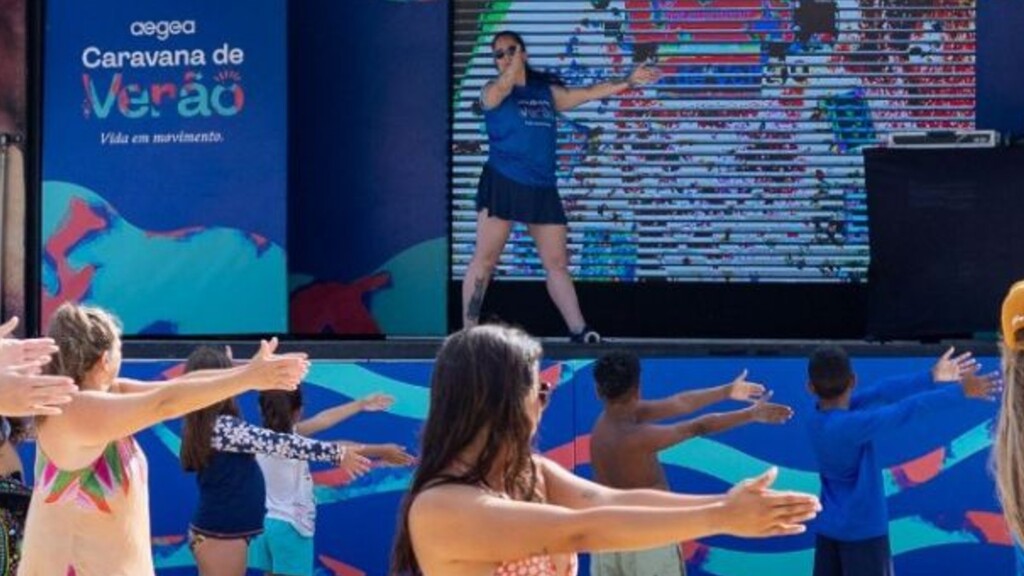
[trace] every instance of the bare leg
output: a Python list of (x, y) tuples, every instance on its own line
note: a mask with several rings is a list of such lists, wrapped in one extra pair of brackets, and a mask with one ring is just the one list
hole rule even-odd
[(199, 575), (204, 576), (244, 576), (246, 572), (248, 543), (243, 539), (224, 539), (206, 538), (195, 546), (194, 553), (196, 560)]
[(535, 224), (529, 226), (529, 231), (536, 244), (539, 255), (546, 272), (546, 284), (549, 295), (560, 312), (571, 333), (580, 333), (586, 325), (580, 309), (572, 278), (568, 270), (567, 229), (566, 225), (550, 224)]
[(481, 307), (487, 287), (512, 228), (512, 222), (489, 216), (486, 209), (478, 212), (476, 242), (474, 255), (467, 269), (462, 288), (462, 304), (463, 326), (470, 327), (479, 324)]

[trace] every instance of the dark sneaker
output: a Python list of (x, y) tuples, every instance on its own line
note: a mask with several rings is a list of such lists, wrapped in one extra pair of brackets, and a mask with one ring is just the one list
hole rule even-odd
[(574, 343), (589, 344), (599, 344), (602, 340), (601, 335), (596, 331), (586, 326), (578, 333), (570, 333), (569, 338), (570, 342)]

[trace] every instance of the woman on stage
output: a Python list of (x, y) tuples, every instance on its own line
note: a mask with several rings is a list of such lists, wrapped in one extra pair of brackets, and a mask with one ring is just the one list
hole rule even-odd
[(490, 43), (499, 75), (482, 88), (481, 101), (488, 133), (489, 155), (479, 182), (476, 201), (477, 217), (476, 247), (463, 282), (462, 301), (464, 326), (469, 327), (478, 323), (486, 289), (515, 222), (525, 223), (535, 243), (545, 271), (548, 292), (567, 325), (571, 341), (597, 343), (601, 335), (588, 327), (582, 314), (568, 266), (567, 241), (567, 218), (556, 185), (556, 113), (570, 110), (589, 101), (606, 98), (637, 86), (657, 81), (659, 71), (641, 65), (624, 79), (569, 89), (553, 76), (535, 71), (529, 66), (526, 46), (521, 36), (515, 32), (502, 31)]

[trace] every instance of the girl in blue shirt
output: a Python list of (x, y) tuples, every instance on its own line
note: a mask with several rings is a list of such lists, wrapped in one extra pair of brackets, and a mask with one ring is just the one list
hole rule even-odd
[[(332, 462), (358, 477), (369, 469), (369, 461), (356, 451), (333, 442), (320, 442), (292, 434), (280, 433), (251, 425), (244, 421), (234, 399), (230, 398), (219, 403), (184, 416), (181, 462), (184, 470), (197, 473), (199, 500), (189, 528), (189, 545), (196, 559), (199, 574), (203, 576), (245, 576), (249, 541), (262, 531), (266, 512), (264, 479), (255, 458), (256, 454), (274, 455), (286, 458)], [(231, 368), (231, 359), (224, 351), (202, 346), (191, 354), (186, 364), (186, 372), (208, 369)]]

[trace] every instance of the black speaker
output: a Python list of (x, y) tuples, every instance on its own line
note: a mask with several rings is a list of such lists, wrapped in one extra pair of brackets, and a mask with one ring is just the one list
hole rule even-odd
[(968, 149), (952, 148), (944, 149), (870, 149), (865, 152), (870, 254), (867, 334), (882, 339), (931, 339), (972, 336), (997, 331), (1000, 301), (1011, 283), (1024, 277), (1024, 188), (1024, 149), (1014, 148)]

